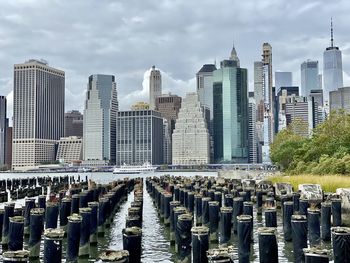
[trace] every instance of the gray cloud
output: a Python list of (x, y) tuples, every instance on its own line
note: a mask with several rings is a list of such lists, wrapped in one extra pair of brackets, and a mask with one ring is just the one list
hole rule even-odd
[(324, 1), (287, 0), (245, 1), (231, 0), (203, 1), (167, 0), (160, 1), (152, 0), (141, 1), (133, 0), (73, 0), (1, 0), (0, 5), (0, 94), (8, 94), (12, 91), (13, 64), (22, 62), (30, 58), (43, 58), (49, 61), (50, 65), (66, 71), (66, 109), (83, 108), (87, 78), (90, 74), (101, 73), (116, 75), (121, 108), (126, 110), (133, 102), (148, 99), (142, 84), (148, 69), (154, 64), (162, 70), (165, 90), (181, 95), (195, 89), (195, 74), (202, 64), (221, 60), (229, 56), (233, 38), (243, 67), (248, 68), (251, 84), (253, 76), (253, 61), (261, 59), (261, 47), (263, 42), (270, 42), (273, 48), (273, 64), (274, 70), (292, 71), (295, 83), (299, 84), (301, 63), (308, 58), (317, 59), (322, 66), (322, 52), (329, 43), (329, 19), (333, 16), (335, 27), (335, 42), (343, 51), (344, 84), (350, 85), (350, 44), (348, 33), (350, 2), (346, 0)]

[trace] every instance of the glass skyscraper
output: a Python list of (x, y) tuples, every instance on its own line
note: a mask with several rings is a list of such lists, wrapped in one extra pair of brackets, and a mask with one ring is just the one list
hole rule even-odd
[(230, 59), (221, 62), (221, 68), (213, 72), (213, 108), (214, 152), (214, 161), (218, 163), (248, 163), (248, 102), (247, 79), (247, 69), (239, 68), (239, 60), (233, 47)]
[(293, 85), (292, 80), (292, 72), (288, 72), (276, 71), (275, 74), (275, 88), (276, 94), (278, 93), (282, 86), (283, 87), (288, 87)]
[(338, 47), (334, 46), (333, 41), (333, 32), (332, 21), (331, 24), (331, 46), (326, 48), (323, 54), (323, 91), (324, 105), (329, 108), (329, 92), (337, 90), (339, 88), (343, 87), (342, 59), (342, 54)]
[(300, 95), (304, 97), (308, 97), (310, 94), (312, 89), (313, 90), (319, 89), (319, 78), (318, 61), (306, 60), (308, 61), (304, 61), (301, 65), (301, 84)]
[(83, 159), (86, 161), (108, 161), (113, 164), (116, 159), (116, 122), (118, 107), (117, 94), (115, 78), (113, 75), (103, 75), (100, 74), (96, 75), (91, 75), (89, 79), (86, 97), (83, 122)]

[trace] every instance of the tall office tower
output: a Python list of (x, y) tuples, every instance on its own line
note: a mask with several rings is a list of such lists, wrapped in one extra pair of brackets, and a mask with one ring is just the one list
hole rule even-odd
[(114, 164), (116, 160), (116, 121), (118, 109), (118, 103), (115, 76), (111, 75), (106, 75), (99, 74), (95, 75), (91, 75), (88, 81), (85, 105), (83, 123), (83, 156), (84, 164), (89, 165), (103, 165), (108, 162)]
[(263, 81), (263, 62), (261, 61), (257, 61), (255, 62), (254, 63), (254, 96), (256, 104), (257, 112), (257, 121), (259, 122), (263, 122), (264, 120), (264, 100)]
[(64, 137), (76, 136), (83, 137), (83, 115), (77, 110), (71, 110), (73, 111), (66, 112), (65, 115), (65, 128)]
[(257, 144), (256, 123), (256, 105), (255, 100), (253, 97), (249, 97), (248, 116), (248, 139), (249, 149), (248, 162), (251, 163), (257, 163)]
[(270, 143), (272, 143), (274, 138), (274, 133), (275, 129), (274, 120), (275, 116), (274, 111), (275, 107), (274, 106), (274, 100), (275, 95), (273, 91), (272, 84), (272, 46), (268, 43), (264, 43), (263, 46), (262, 63), (263, 61), (263, 82), (264, 104), (264, 114), (263, 135), (262, 158), (262, 163), (271, 163), (270, 156)]
[[(197, 85), (197, 92), (201, 106), (202, 106), (204, 111), (209, 113), (209, 117), (206, 119), (209, 132), (210, 136), (210, 146), (211, 160), (213, 157), (213, 72), (217, 69), (215, 64), (206, 64), (196, 73)], [(233, 49), (231, 53), (234, 58), (236, 51), (235, 50)]]
[(156, 98), (162, 94), (162, 80), (160, 70), (156, 69), (155, 66), (152, 66), (152, 69), (150, 73), (149, 86), (149, 99), (150, 109), (153, 110), (154, 110), (156, 106), (155, 104)]
[(175, 128), (175, 124), (178, 117), (178, 114), (181, 107), (182, 99), (182, 98), (176, 95), (170, 94), (164, 94), (156, 98), (155, 110), (161, 113), (161, 116), (166, 119), (167, 119), (169, 127), (170, 132), (170, 136)]
[(282, 87), (288, 87), (293, 85), (292, 81), (292, 72), (288, 72), (276, 71), (275, 74), (275, 89), (277, 94), (281, 88)]
[(210, 160), (209, 145), (209, 134), (203, 114), (202, 109), (199, 102), (197, 93), (188, 93), (183, 101), (172, 137), (173, 144), (172, 151), (172, 165), (195, 165), (208, 164)]
[(82, 152), (83, 146), (82, 148), (83, 141), (81, 137), (75, 136), (71, 136), (69, 137), (65, 137), (60, 139), (58, 143), (58, 149), (57, 153), (56, 160), (66, 163), (78, 162), (83, 159), (82, 158)]
[(118, 112), (117, 123), (117, 165), (128, 164), (141, 164), (148, 162), (154, 165), (159, 165), (163, 164), (163, 119), (159, 112), (151, 110), (138, 110), (134, 111), (122, 111)]
[(307, 137), (312, 134), (312, 129), (315, 128), (318, 123), (318, 108), (316, 103), (311, 99), (304, 97), (297, 97), (293, 95), (287, 97), (287, 101), (285, 105), (286, 121), (287, 127), (293, 123), (292, 128), (294, 132), (302, 136)]
[(213, 78), (213, 97), (214, 117), (213, 121), (214, 139), (214, 161), (218, 163), (248, 163), (248, 101), (247, 78), (247, 69), (240, 68), (238, 58), (232, 59), (232, 55), (229, 60), (222, 60), (220, 69), (214, 71)]
[(14, 65), (14, 96), (13, 119), (13, 150), (12, 165), (13, 169), (24, 169), (27, 167), (34, 167), (42, 163), (55, 160), (55, 144), (64, 134), (64, 111), (65, 89), (65, 73), (62, 71), (49, 66), (46, 61), (30, 60), (22, 64), (18, 64)]
[(339, 49), (339, 47), (334, 46), (333, 34), (333, 30), (332, 19), (331, 22), (331, 46), (326, 48), (323, 54), (323, 90), (324, 106), (329, 109), (329, 92), (337, 90), (339, 88), (343, 87), (343, 83), (342, 60), (342, 53)]
[(7, 108), (7, 101), (5, 96), (0, 96), (0, 168), (4, 166), (5, 166), (6, 152), (6, 142), (7, 120), (6, 116)]
[(301, 64), (301, 86), (300, 95), (304, 97), (308, 97), (310, 94), (311, 90), (318, 89), (319, 85), (319, 78), (318, 61), (313, 61), (308, 59)]
[(330, 105), (330, 111), (344, 110), (348, 113), (350, 113), (350, 87), (342, 87), (337, 90), (333, 91), (331, 91), (329, 95), (330, 95), (329, 99)]
[(170, 94), (164, 94), (156, 98), (156, 103), (155, 110), (161, 113), (161, 116), (166, 119), (167, 123), (166, 125), (168, 129), (167, 133), (163, 135), (169, 134), (168, 135), (170, 140), (168, 145), (164, 145), (164, 147), (167, 147), (167, 151), (163, 153), (167, 155), (167, 158), (164, 159), (164, 163), (169, 164), (171, 163), (172, 157), (172, 134), (175, 128), (175, 124), (178, 117), (178, 114), (181, 107), (182, 99), (181, 97), (168, 93)]

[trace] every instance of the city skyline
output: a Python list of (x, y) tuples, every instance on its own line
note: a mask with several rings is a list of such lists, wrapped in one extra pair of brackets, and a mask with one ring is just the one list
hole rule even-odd
[[(0, 94), (7, 96), (13, 88), (13, 64), (32, 58), (43, 58), (66, 72), (66, 111), (74, 109), (83, 110), (86, 79), (90, 74), (114, 74), (119, 85), (118, 91), (122, 99), (120, 108), (125, 110), (136, 101), (147, 100), (148, 94), (147, 75), (153, 63), (160, 68), (163, 79), (163, 93), (171, 92), (183, 96), (188, 92), (195, 91), (196, 73), (201, 66), (225, 58), (234, 38), (236, 48), (240, 56), (241, 66), (248, 69), (249, 90), (253, 90), (253, 63), (260, 60), (260, 51), (261, 43), (268, 42), (273, 46), (274, 53), (273, 70), (291, 71), (295, 77), (293, 85), (300, 85), (299, 68), (300, 64), (307, 59), (322, 61), (323, 50), (330, 45), (329, 23), (332, 15), (334, 26), (334, 42), (343, 52), (344, 87), (350, 84), (350, 42), (347, 38), (346, 30), (347, 14), (350, 4), (345, 1), (338, 1), (334, 3), (293, 1), (293, 3), (268, 1), (252, 6), (252, 0), (244, 3), (222, 1), (218, 3), (202, 2), (200, 6), (196, 5), (198, 12), (190, 16), (184, 16), (192, 11), (195, 3), (179, 2), (157, 5), (156, 1), (145, 1), (146, 7), (138, 4), (132, 11), (129, 5), (133, 3), (117, 3), (85, 1), (77, 1), (70, 3), (63, 1), (56, 2), (50, 1), (45, 2), (33, 1), (5, 1), (1, 2), (0, 34), (4, 36), (0, 44)], [(88, 13), (88, 9), (94, 9), (99, 21), (91, 20), (91, 16), (75, 16), (75, 12)], [(227, 5), (238, 6), (240, 11), (239, 15), (233, 19)], [(55, 22), (41, 23), (48, 16)], [(288, 4), (288, 10), (293, 10), (290, 15), (284, 13)], [(212, 13), (214, 3), (217, 7), (217, 13)], [(12, 103), (10, 94), (8, 104), (11, 109)], [(96, 58), (92, 62), (91, 53)], [(13, 114), (10, 108), (9, 117)], [(318, 17), (324, 18), (321, 22)]]

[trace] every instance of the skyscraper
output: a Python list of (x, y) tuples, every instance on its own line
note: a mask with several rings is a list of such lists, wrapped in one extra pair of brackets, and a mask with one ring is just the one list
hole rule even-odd
[(254, 64), (254, 96), (256, 104), (257, 112), (257, 121), (259, 122), (263, 122), (264, 118), (264, 100), (263, 81), (263, 62), (261, 61), (255, 61)]
[(156, 98), (155, 110), (161, 113), (161, 116), (166, 119), (167, 119), (169, 128), (170, 136), (175, 128), (176, 119), (177, 119), (179, 111), (181, 107), (182, 99), (181, 97), (173, 94), (164, 94)]
[(331, 46), (326, 48), (323, 54), (323, 91), (324, 105), (327, 109), (329, 106), (329, 92), (337, 90), (339, 88), (343, 87), (343, 83), (342, 60), (342, 53), (339, 49), (339, 47), (334, 46), (333, 33), (333, 25), (331, 19)]
[(213, 72), (217, 69), (215, 65), (213, 64), (206, 64), (202, 66), (202, 68), (197, 72), (196, 76), (197, 84), (197, 92), (201, 106), (205, 106), (209, 108), (210, 112), (210, 118), (212, 121), (213, 117)]
[(14, 96), (13, 119), (13, 150), (12, 167), (15, 169), (25, 169), (25, 167), (33, 167), (44, 162), (55, 161), (55, 144), (64, 134), (64, 110), (65, 88), (65, 73), (62, 71), (49, 66), (47, 62), (32, 59), (22, 64), (18, 64), (14, 65)]
[(247, 78), (247, 69), (241, 68), (239, 66), (239, 60), (236, 53), (232, 52), (229, 60), (224, 60), (220, 63), (221, 65), (220, 69), (214, 71), (213, 78), (213, 97), (214, 117), (213, 121), (214, 139), (214, 161), (221, 163), (248, 163), (248, 101)]
[(7, 101), (5, 96), (0, 96), (0, 168), (5, 165), (6, 153), (5, 148), (6, 150), (6, 139), (7, 123), (6, 119), (7, 105)]
[(249, 97), (248, 118), (248, 137), (249, 149), (248, 162), (251, 163), (257, 163), (257, 144), (256, 123), (256, 105), (254, 97)]
[[(209, 131), (210, 139), (209, 137), (210, 143), (210, 154), (211, 160), (213, 157), (213, 72), (217, 69), (215, 64), (206, 64), (196, 73), (197, 85), (197, 93), (199, 98), (200, 104), (205, 112), (205, 114), (210, 113), (206, 117), (207, 127)], [(235, 51), (233, 49), (233, 54)]]
[(161, 113), (161, 116), (166, 119), (166, 123), (164, 123), (168, 130), (164, 132), (164, 155), (166, 156), (163, 163), (170, 164), (172, 159), (172, 133), (173, 133), (180, 108), (181, 108), (182, 98), (176, 95), (170, 94), (164, 94), (156, 98), (156, 103), (155, 110)]
[(159, 165), (163, 164), (163, 119), (158, 111), (151, 110), (133, 110), (129, 111), (122, 111), (118, 112), (117, 123), (117, 165), (128, 164), (141, 164), (148, 162), (155, 165)]
[(156, 69), (155, 66), (152, 66), (152, 69), (150, 73), (149, 86), (149, 99), (150, 109), (153, 110), (155, 109), (155, 104), (156, 98), (162, 94), (162, 80), (160, 70)]
[(117, 94), (115, 77), (112, 75), (106, 75), (99, 74), (95, 75), (90, 75), (87, 89), (84, 113), (83, 138), (83, 158), (86, 164), (94, 164), (98, 165), (107, 162), (114, 164), (116, 159), (116, 121), (118, 106)]
[(281, 88), (282, 87), (288, 87), (293, 85), (292, 80), (292, 72), (275, 71), (275, 89), (277, 94)]
[(65, 130), (64, 134), (64, 137), (76, 136), (83, 137), (83, 115), (77, 110), (71, 110), (73, 111), (66, 112), (65, 115), (65, 124), (64, 128)]
[(263, 52), (262, 56), (263, 70), (263, 83), (264, 105), (264, 115), (263, 134), (262, 159), (262, 163), (270, 163), (271, 161), (269, 156), (270, 154), (270, 145), (273, 141), (275, 128), (274, 121), (275, 114), (274, 113), (274, 104), (275, 98), (274, 100), (275, 95), (272, 88), (272, 46), (268, 43), (263, 43)]
[(306, 60), (308, 61), (304, 61), (301, 65), (301, 84), (300, 95), (304, 97), (308, 97), (310, 94), (312, 89), (313, 90), (318, 89), (319, 85), (319, 78), (318, 61)]
[(172, 160), (173, 165), (195, 165), (208, 164), (210, 160), (209, 147), (209, 134), (201, 107), (199, 102), (197, 93), (188, 93), (186, 97), (183, 101), (172, 137), (173, 137)]

